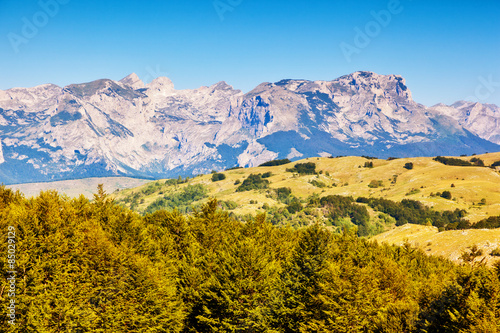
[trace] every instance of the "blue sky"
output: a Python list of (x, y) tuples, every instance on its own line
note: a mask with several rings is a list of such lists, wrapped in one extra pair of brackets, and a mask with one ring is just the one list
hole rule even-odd
[(132, 72), (147, 82), (155, 76), (169, 76), (177, 89), (196, 88), (223, 80), (246, 92), (263, 82), (273, 82), (287, 78), (318, 80), (331, 80), (358, 70), (366, 70), (384, 74), (398, 74), (405, 77), (416, 101), (430, 106), (440, 102), (449, 104), (462, 99), (474, 99), (482, 102), (500, 104), (500, 0), (473, 1), (379, 0), (356, 1), (314, 0), (305, 1), (291, 0), (182, 0), (114, 1), (98, 0), (0, 0), (0, 89), (35, 86), (44, 83), (54, 83), (61, 86), (104, 78), (118, 80)]

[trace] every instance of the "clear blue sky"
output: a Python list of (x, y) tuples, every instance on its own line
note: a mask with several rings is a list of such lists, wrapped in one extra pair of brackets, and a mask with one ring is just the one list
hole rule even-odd
[[(439, 102), (450, 104), (458, 100), (472, 97), (484, 102), (500, 104), (500, 0), (471, 1), (452, 1), (400, 0), (397, 6), (388, 1), (282, 0), (181, 0), (113, 1), (105, 0), (60, 0), (59, 8), (48, 7), (35, 0), (0, 0), (0, 89), (32, 86), (44, 83), (54, 83), (61, 86), (104, 78), (119, 79), (134, 71), (147, 82), (157, 75), (170, 77), (178, 89), (195, 88), (223, 80), (246, 92), (262, 82), (272, 82), (287, 78), (331, 80), (358, 70), (366, 70), (384, 74), (399, 74), (405, 77), (416, 101), (429, 106)], [(390, 10), (394, 11), (381, 23), (377, 23), (371, 13)], [(356, 28), (369, 34), (369, 41), (356, 39)], [(347, 58), (340, 45), (356, 48)], [(32, 23), (38, 31), (29, 30)], [(220, 5), (218, 12), (213, 3)]]

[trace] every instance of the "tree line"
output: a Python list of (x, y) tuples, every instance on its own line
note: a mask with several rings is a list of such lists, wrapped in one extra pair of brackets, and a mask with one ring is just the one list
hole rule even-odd
[[(353, 230), (338, 234), (317, 223), (299, 228), (273, 226), (262, 213), (245, 223), (232, 218), (212, 199), (188, 216), (174, 211), (159, 210), (142, 216), (113, 202), (100, 187), (92, 201), (82, 197), (71, 199), (54, 191), (41, 192), (37, 197), (27, 198), (2, 186), (0, 190), (0, 228), (5, 232), (10, 225), (16, 229), (16, 269), (18, 273), (16, 330), (40, 332), (494, 332), (500, 330), (500, 264), (491, 269), (479, 264), (456, 265), (442, 258), (430, 257), (408, 245), (401, 247), (378, 244), (357, 236)], [(351, 213), (353, 201), (333, 197), (319, 200), (317, 204), (327, 206), (337, 201), (339, 209), (330, 212), (340, 216)], [(0, 268), (5, 278), (9, 269), (5, 260), (0, 260)], [(0, 244), (1, 253), (6, 253), (6, 241)], [(5, 305), (8, 297), (2, 292), (0, 300)], [(1, 312), (2, 320), (6, 323), (6, 312)]]

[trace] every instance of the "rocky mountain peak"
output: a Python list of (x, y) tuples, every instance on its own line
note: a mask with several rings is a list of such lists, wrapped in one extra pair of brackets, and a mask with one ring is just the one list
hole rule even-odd
[(121, 83), (129, 86), (133, 88), (134, 90), (144, 88), (145, 86), (144, 82), (134, 73), (132, 73), (130, 74), (119, 81)]
[(168, 78), (166, 77), (159, 77), (155, 79), (150, 83), (145, 86), (151, 91), (154, 91), (164, 93), (170, 93), (174, 91), (175, 90), (173, 82)]
[(493, 105), (465, 102), (449, 106), (439, 105), (429, 108), (414, 102), (403, 78), (397, 75), (381, 75), (370, 72), (355, 72), (332, 81), (288, 80), (261, 84), (246, 95), (223, 81), (196, 89), (175, 90), (172, 80), (161, 76), (145, 86), (134, 73), (118, 81), (103, 79), (59, 88), (53, 85), (44, 85), (32, 88), (15, 88), (0, 92), (0, 181), (5, 183), (42, 181), (80, 177), (122, 175), (162, 178), (203, 173), (235, 166), (255, 165), (270, 159), (338, 155), (406, 156), (466, 154), (500, 150), (500, 122), (500, 109)]
[(214, 91), (217, 90), (233, 90), (233, 87), (225, 82), (226, 81), (221, 81), (209, 87)]
[(402, 100), (413, 101), (410, 91), (406, 85), (405, 79), (399, 75), (383, 75), (365, 71), (360, 71), (340, 77), (332, 82), (334, 86), (337, 86), (341, 89), (348, 89), (357, 94), (365, 92), (366, 93), (374, 94), (379, 96), (384, 95), (392, 95), (393, 98), (397, 98)]

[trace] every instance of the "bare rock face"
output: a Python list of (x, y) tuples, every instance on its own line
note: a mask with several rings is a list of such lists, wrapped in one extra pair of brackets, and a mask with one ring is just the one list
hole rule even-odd
[(482, 138), (500, 145), (500, 109), (498, 106), (491, 104), (483, 104), (475, 102), (460, 101), (448, 106), (442, 104), (434, 106), (432, 108), (453, 118), (462, 126), (474, 134)]
[(92, 176), (123, 175), (155, 178), (195, 174), (237, 166), (254, 166), (271, 159), (335, 155), (418, 156), (466, 154), (500, 150), (500, 111), (496, 105), (461, 102), (449, 106), (439, 105), (429, 108), (414, 102), (403, 78), (396, 75), (380, 75), (369, 72), (357, 72), (331, 81), (285, 80), (274, 83), (263, 83), (245, 95), (224, 82), (191, 90), (176, 90), (171, 80), (161, 77), (146, 85), (133, 73), (119, 81), (103, 79), (81, 84), (72, 84), (63, 88), (50, 84), (29, 88), (15, 88), (0, 92), (0, 181), (6, 184)]
[(145, 87), (145, 85), (135, 73), (133, 73), (118, 81), (121, 83), (134, 89), (135, 90), (140, 89)]

